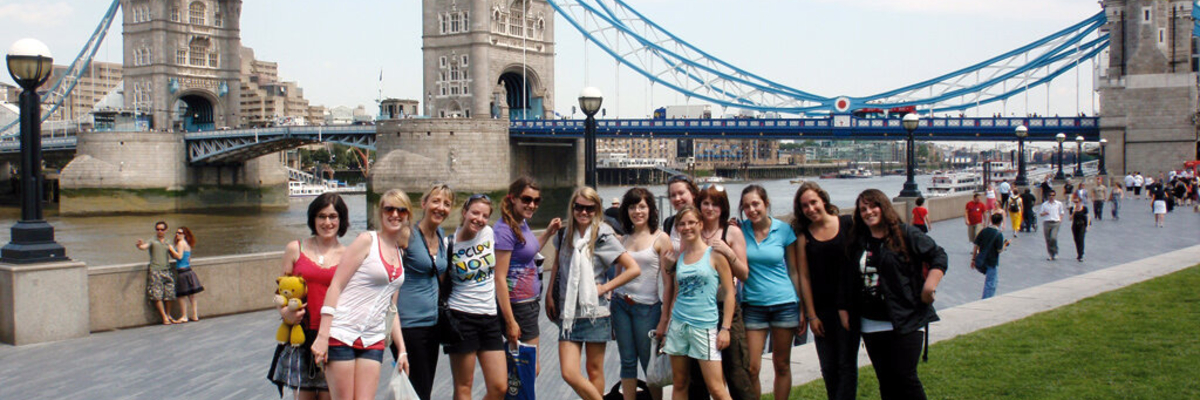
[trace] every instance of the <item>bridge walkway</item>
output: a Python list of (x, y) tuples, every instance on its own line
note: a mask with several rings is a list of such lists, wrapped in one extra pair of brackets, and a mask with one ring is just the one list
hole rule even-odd
[[(86, 338), (20, 347), (0, 345), (0, 398), (8, 398), (205, 399), (278, 399), (276, 390), (264, 379), (274, 347), (273, 338), (279, 319), (274, 310), (210, 318), (178, 326), (154, 326), (93, 334)], [(998, 296), (1163, 254), (1200, 244), (1200, 215), (1182, 207), (1167, 216), (1166, 229), (1154, 228), (1148, 200), (1126, 200), (1122, 205), (1122, 220), (1097, 222), (1088, 233), (1086, 260), (1077, 263), (1071, 256), (1074, 250), (1069, 230), (1065, 229), (1059, 235), (1062, 259), (1047, 262), (1041, 232), (1019, 236), (1001, 258)], [(944, 320), (934, 325), (935, 335), (953, 325), (970, 332), (976, 321), (950, 320), (951, 316), (964, 315), (960, 306), (979, 300), (984, 276), (967, 269), (970, 248), (961, 219), (935, 223), (931, 235), (950, 253), (951, 269), (940, 287), (937, 301)], [(542, 373), (536, 382), (540, 399), (570, 399), (577, 398), (559, 376), (555, 338), (557, 328), (542, 319)], [(448, 359), (440, 358), (434, 392), (442, 400), (451, 391)], [(605, 370), (608, 387), (616, 382), (619, 368), (616, 344), (609, 344)], [(482, 377), (477, 375), (475, 398), (482, 397)], [(797, 356), (797, 370), (813, 362)], [(817, 376), (810, 373), (794, 380), (797, 385)], [(200, 304), (211, 300), (201, 295)]]

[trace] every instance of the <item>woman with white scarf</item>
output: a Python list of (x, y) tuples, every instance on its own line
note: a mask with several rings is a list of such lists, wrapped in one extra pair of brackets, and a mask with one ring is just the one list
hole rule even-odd
[[(603, 365), (607, 341), (611, 340), (612, 332), (609, 305), (612, 291), (640, 275), (640, 267), (626, 252), (612, 228), (604, 222), (600, 215), (601, 199), (595, 190), (589, 187), (582, 187), (572, 195), (569, 221), (565, 232), (556, 243), (558, 254), (551, 269), (552, 295), (546, 301), (547, 316), (560, 325), (559, 354), (562, 377), (583, 400), (601, 400), (604, 387)], [(578, 368), (583, 345), (586, 344), (586, 378)], [(613, 279), (607, 280), (607, 271), (615, 264), (619, 264), (623, 271)]]

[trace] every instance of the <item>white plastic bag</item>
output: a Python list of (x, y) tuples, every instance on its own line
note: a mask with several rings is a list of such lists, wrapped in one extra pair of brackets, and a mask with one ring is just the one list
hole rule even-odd
[(655, 335), (655, 331), (650, 331), (649, 335), (651, 339), (651, 353), (646, 374), (646, 380), (648, 385), (652, 387), (663, 387), (673, 385), (673, 376), (670, 355), (661, 352), (661, 345)]
[(393, 368), (392, 378), (388, 385), (390, 389), (391, 394), (388, 398), (395, 400), (420, 400), (406, 373), (398, 372), (397, 369)]

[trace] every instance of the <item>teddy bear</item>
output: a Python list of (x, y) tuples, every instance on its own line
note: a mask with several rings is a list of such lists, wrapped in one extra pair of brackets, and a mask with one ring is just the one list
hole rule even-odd
[[(306, 306), (303, 299), (306, 295), (306, 282), (303, 277), (295, 276), (282, 276), (277, 278), (277, 290), (274, 300), (276, 307), (282, 307), (287, 306), (289, 310), (296, 311)], [(292, 346), (301, 346), (306, 340), (301, 324), (290, 325), (284, 320), (277, 331), (276, 339), (279, 344), (288, 343)]]

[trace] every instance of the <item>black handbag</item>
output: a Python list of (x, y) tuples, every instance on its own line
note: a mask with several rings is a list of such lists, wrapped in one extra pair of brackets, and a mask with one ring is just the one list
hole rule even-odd
[[(446, 276), (439, 278), (439, 287), (437, 323), (435, 329), (439, 343), (444, 345), (458, 343), (464, 339), (459, 326), (459, 322), (453, 315), (448, 305), (448, 300), (453, 287), (449, 270), (454, 266), (449, 264)], [(448, 240), (446, 248), (446, 256), (448, 263), (453, 263), (454, 239), (453, 234)], [(436, 276), (436, 267), (434, 270)]]

